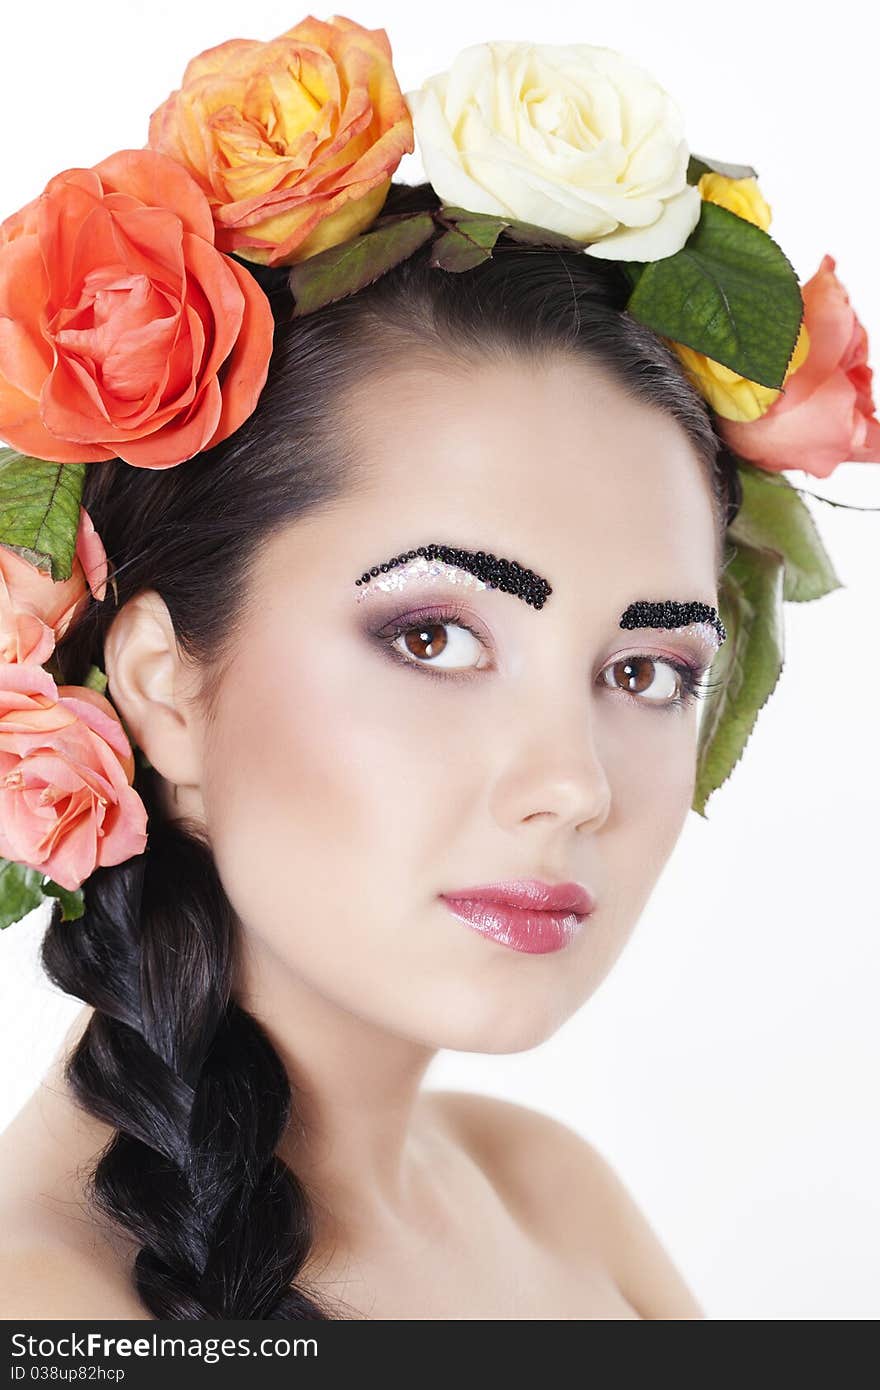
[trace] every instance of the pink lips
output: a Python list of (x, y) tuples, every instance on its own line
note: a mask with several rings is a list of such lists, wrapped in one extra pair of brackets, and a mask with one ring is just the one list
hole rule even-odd
[(595, 908), (594, 899), (582, 886), (573, 882), (555, 885), (535, 880), (516, 880), (460, 890), (439, 895), (455, 916), (480, 932), (513, 949), (528, 953), (546, 953), (564, 948), (572, 939), (586, 918)]

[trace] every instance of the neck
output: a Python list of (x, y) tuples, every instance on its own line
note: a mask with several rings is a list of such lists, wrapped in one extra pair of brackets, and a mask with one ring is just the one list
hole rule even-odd
[(423, 1147), (421, 1084), (437, 1048), (395, 1035), (317, 992), (262, 947), (250, 945), (236, 998), (262, 1025), (288, 1073), (292, 1095), (290, 1123), (276, 1151), (314, 1198), (316, 1219), (333, 1225), (335, 1238), (343, 1231), (347, 1243), (372, 1227), (402, 1218), (415, 1199), (415, 1180)]

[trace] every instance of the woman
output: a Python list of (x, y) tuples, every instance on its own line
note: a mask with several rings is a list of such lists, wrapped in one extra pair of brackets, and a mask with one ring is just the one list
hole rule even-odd
[[(255, 412), (234, 435), (177, 469), (130, 468), (115, 460), (88, 466), (83, 501), (117, 571), (116, 601), (92, 605), (57, 647), (65, 680), (82, 681), (93, 662), (106, 671), (115, 707), (144, 758), (134, 780), (150, 818), (148, 852), (92, 874), (84, 920), (49, 926), (42, 961), (51, 980), (86, 1003), (50, 1076), (1, 1139), (6, 1317), (701, 1318), (701, 1308), (599, 1151), (554, 1119), (499, 1100), (421, 1089), (439, 1048), (514, 1054), (548, 1039), (593, 993), (620, 954), (676, 842), (693, 798), (699, 697), (722, 634), (707, 620), (627, 630), (620, 618), (645, 599), (716, 607), (731, 477), (708, 410), (669, 346), (623, 311), (630, 287), (617, 263), (501, 239), (492, 258), (461, 274), (438, 275), (421, 250), (352, 296), (291, 321), (282, 272), (270, 291), (278, 321), (269, 376)], [(462, 904), (470, 889), (516, 883), (534, 910)], [(384, 212), (437, 207), (433, 189), (393, 184)], [(493, 584), (503, 560), (532, 573), (521, 588)], [(557, 912), (545, 890), (563, 885)]]

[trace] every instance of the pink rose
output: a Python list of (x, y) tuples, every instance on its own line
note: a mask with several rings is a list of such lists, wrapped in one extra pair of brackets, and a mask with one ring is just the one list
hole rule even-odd
[(146, 808), (132, 785), (134, 758), (130, 744), (110, 701), (89, 687), (58, 686), (39, 664), (0, 664), (0, 856), (36, 869), (72, 892), (98, 867), (117, 864), (143, 852), (146, 844)]
[(88, 588), (96, 599), (103, 600), (106, 591), (107, 559), (103, 544), (85, 508), (81, 507), (74, 559), (70, 579), (54, 582), (50, 574), (38, 568), (12, 550), (0, 545), (0, 662), (41, 664), (48, 660), (56, 644), (88, 602)]
[(736, 454), (768, 470), (798, 469), (825, 478), (842, 462), (880, 462), (880, 429), (872, 393), (872, 371), (868, 364), (868, 338), (851, 305), (846, 291), (835, 273), (835, 260), (826, 253), (816, 274), (802, 287), (805, 326), (809, 337), (809, 349), (804, 363), (791, 374), (781, 394), (763, 416), (748, 422), (719, 419), (720, 432)]

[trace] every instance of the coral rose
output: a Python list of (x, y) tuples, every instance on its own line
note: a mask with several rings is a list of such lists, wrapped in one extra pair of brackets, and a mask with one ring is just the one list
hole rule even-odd
[(810, 345), (804, 364), (794, 371), (779, 398), (761, 418), (747, 423), (724, 420), (719, 423), (725, 440), (738, 455), (771, 472), (797, 468), (818, 477), (827, 477), (842, 462), (880, 462), (880, 421), (876, 419), (872, 388), (872, 371), (868, 364), (868, 338), (835, 271), (836, 261), (826, 253), (816, 274), (803, 286), (804, 318)]
[(268, 298), (248, 270), (216, 249), (210, 206), (195, 182), (177, 162), (153, 150), (120, 150), (91, 169), (68, 169), (50, 180), (42, 195), (0, 224), (0, 435), (20, 452), (55, 462), (94, 462), (118, 457), (135, 466), (157, 469), (176, 465), (229, 436), (252, 413), (266, 378), (273, 341), (273, 319)]
[(49, 573), (39, 568), (14, 551), (0, 544), (0, 662), (30, 663), (39, 665), (48, 660), (55, 646), (86, 605), (89, 590), (96, 599), (103, 600), (106, 591), (107, 559), (103, 544), (85, 508), (81, 507), (72, 572), (67, 580), (53, 581)]
[(0, 856), (38, 870), (69, 891), (77, 890), (96, 867), (117, 864), (144, 851), (146, 843), (146, 808), (131, 783), (134, 771), (133, 751), (111, 704), (103, 695), (87, 687), (57, 686), (49, 673), (38, 665), (0, 665)]
[(613, 49), (582, 44), (556, 45), (500, 41), (469, 46), (458, 54), (449, 71), (432, 76), (418, 90), (405, 93), (427, 176), (443, 202), (477, 212), (528, 222), (584, 243), (594, 257), (651, 262), (679, 252), (699, 220), (702, 199), (696, 187), (687, 184), (688, 152), (680, 109), (650, 74)]
[(181, 85), (150, 117), (148, 144), (180, 161), (200, 185), (212, 205), (218, 246), (257, 263), (287, 266), (357, 235), (375, 219), (384, 204), (392, 175), (404, 154), (414, 151), (412, 123), (392, 67), (390, 45), (384, 29), (371, 30), (337, 15), (325, 23), (311, 16), (269, 42), (235, 39), (208, 49), (187, 63)]

